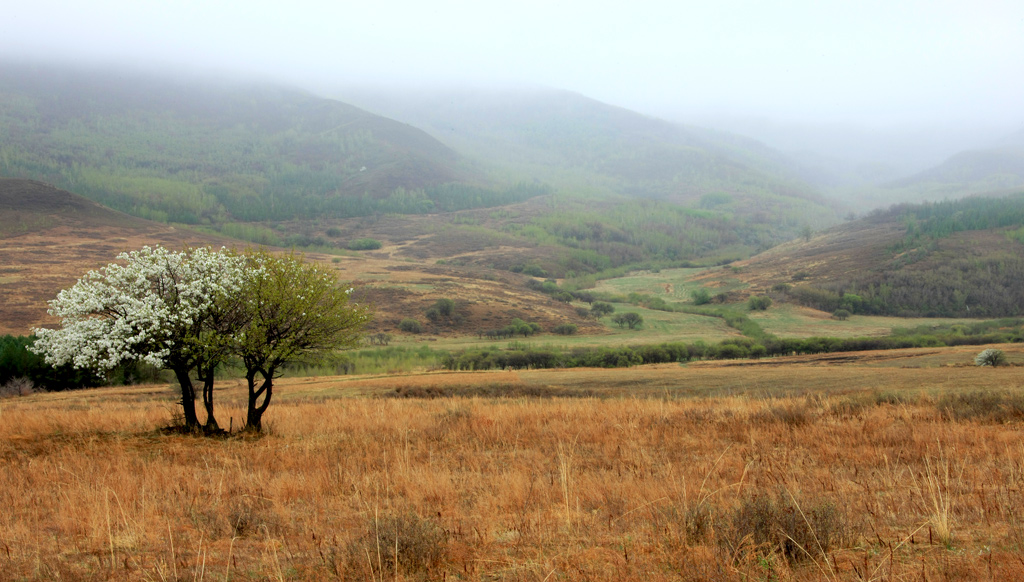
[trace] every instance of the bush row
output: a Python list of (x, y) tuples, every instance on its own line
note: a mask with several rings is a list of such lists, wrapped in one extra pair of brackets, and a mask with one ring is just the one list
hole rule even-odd
[(995, 333), (971, 336), (953, 334), (935, 335), (894, 336), (877, 338), (838, 338), (816, 337), (804, 339), (781, 339), (773, 337), (762, 342), (747, 338), (725, 340), (714, 345), (703, 342), (685, 343), (665, 343), (654, 345), (597, 348), (579, 347), (564, 350), (550, 349), (520, 349), (504, 350), (494, 347), (467, 350), (446, 355), (442, 360), (442, 366), (450, 370), (523, 369), (590, 367), (614, 368), (645, 364), (767, 357), (790, 355), (928, 347), (1018, 342), (1024, 341), (1022, 334)]

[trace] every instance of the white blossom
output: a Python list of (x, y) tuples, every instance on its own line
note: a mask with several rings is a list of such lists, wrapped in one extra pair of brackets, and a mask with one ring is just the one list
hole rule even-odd
[(246, 275), (245, 259), (224, 249), (216, 251), (204, 247), (176, 253), (158, 246), (117, 255), (124, 264), (111, 264), (98, 271), (90, 271), (73, 286), (60, 292), (50, 303), (49, 313), (61, 319), (63, 325), (58, 329), (36, 329), (37, 340), (32, 349), (52, 365), (73, 364), (76, 368), (110, 369), (123, 362), (139, 359), (161, 368), (174, 351), (187, 348), (181, 343), (189, 340), (189, 330), (208, 316), (219, 297), (239, 291)]

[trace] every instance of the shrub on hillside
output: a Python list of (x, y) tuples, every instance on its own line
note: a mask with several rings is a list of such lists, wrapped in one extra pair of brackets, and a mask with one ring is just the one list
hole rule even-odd
[(768, 309), (772, 304), (771, 298), (767, 296), (753, 296), (748, 299), (748, 308), (753, 311), (758, 310), (763, 311)]
[(710, 292), (706, 289), (704, 287), (691, 291), (691, 297), (695, 305), (704, 305), (710, 303), (712, 299)]
[(568, 323), (557, 325), (554, 329), (553, 328), (554, 333), (562, 335), (573, 335), (578, 332), (578, 327), (574, 324)]
[(404, 318), (399, 324), (399, 330), (408, 333), (412, 333), (417, 334), (422, 332), (422, 327), (421, 323), (417, 320), (410, 318)]

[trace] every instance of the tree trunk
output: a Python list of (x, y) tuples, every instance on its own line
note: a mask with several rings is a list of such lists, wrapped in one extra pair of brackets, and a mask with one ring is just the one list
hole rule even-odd
[(217, 432), (221, 430), (215, 418), (214, 413), (213, 391), (214, 381), (213, 375), (211, 371), (203, 380), (203, 402), (207, 417), (206, 424), (204, 428), (206, 432)]
[(196, 395), (194, 387), (188, 373), (188, 369), (175, 368), (174, 372), (179, 383), (181, 390), (183, 412), (185, 427), (191, 430), (197, 430), (203, 427), (198, 420), (196, 411), (195, 400)]
[[(272, 384), (273, 372), (266, 374), (261, 373), (262, 379), (260, 387), (256, 389), (256, 371), (247, 373), (247, 379), (249, 390), (246, 430), (258, 433), (262, 433), (262, 417), (269, 405), (272, 395)], [(262, 403), (258, 404), (261, 395), (263, 398)]]

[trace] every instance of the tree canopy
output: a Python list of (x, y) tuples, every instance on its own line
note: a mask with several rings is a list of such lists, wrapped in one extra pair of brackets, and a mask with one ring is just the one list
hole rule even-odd
[(338, 350), (353, 347), (358, 343), (363, 326), (371, 319), (367, 308), (350, 304), (349, 297), (352, 289), (340, 287), (334, 274), (294, 256), (277, 257), (261, 252), (250, 256), (252, 271), (258, 274), (247, 287), (247, 301), (248, 325), (238, 334), (237, 353), (245, 367), (249, 394), (246, 426), (258, 432), (262, 430), (262, 417), (272, 398), (273, 380), (285, 363), (322, 358)]
[[(78, 369), (107, 370), (124, 362), (141, 361), (173, 371), (180, 386), (184, 425), (191, 430), (219, 431), (213, 400), (214, 372), (231, 358), (240, 358), (248, 373), (250, 393), (247, 429), (261, 430), (260, 420), (270, 401), (272, 379), (285, 363), (306, 357), (321, 357), (327, 352), (354, 345), (369, 314), (367, 309), (348, 305), (348, 291), (339, 286), (334, 276), (294, 256), (277, 258), (263, 252), (242, 255), (226, 249), (197, 248), (176, 252), (157, 246), (119, 255), (124, 264), (114, 263), (86, 275), (50, 303), (50, 313), (63, 320), (60, 329), (35, 329), (38, 338), (32, 348), (53, 365), (71, 364)], [(202, 382), (206, 423), (201, 423), (196, 412), (194, 378)], [(254, 379), (258, 373), (264, 379), (260, 388), (254, 390)]]

